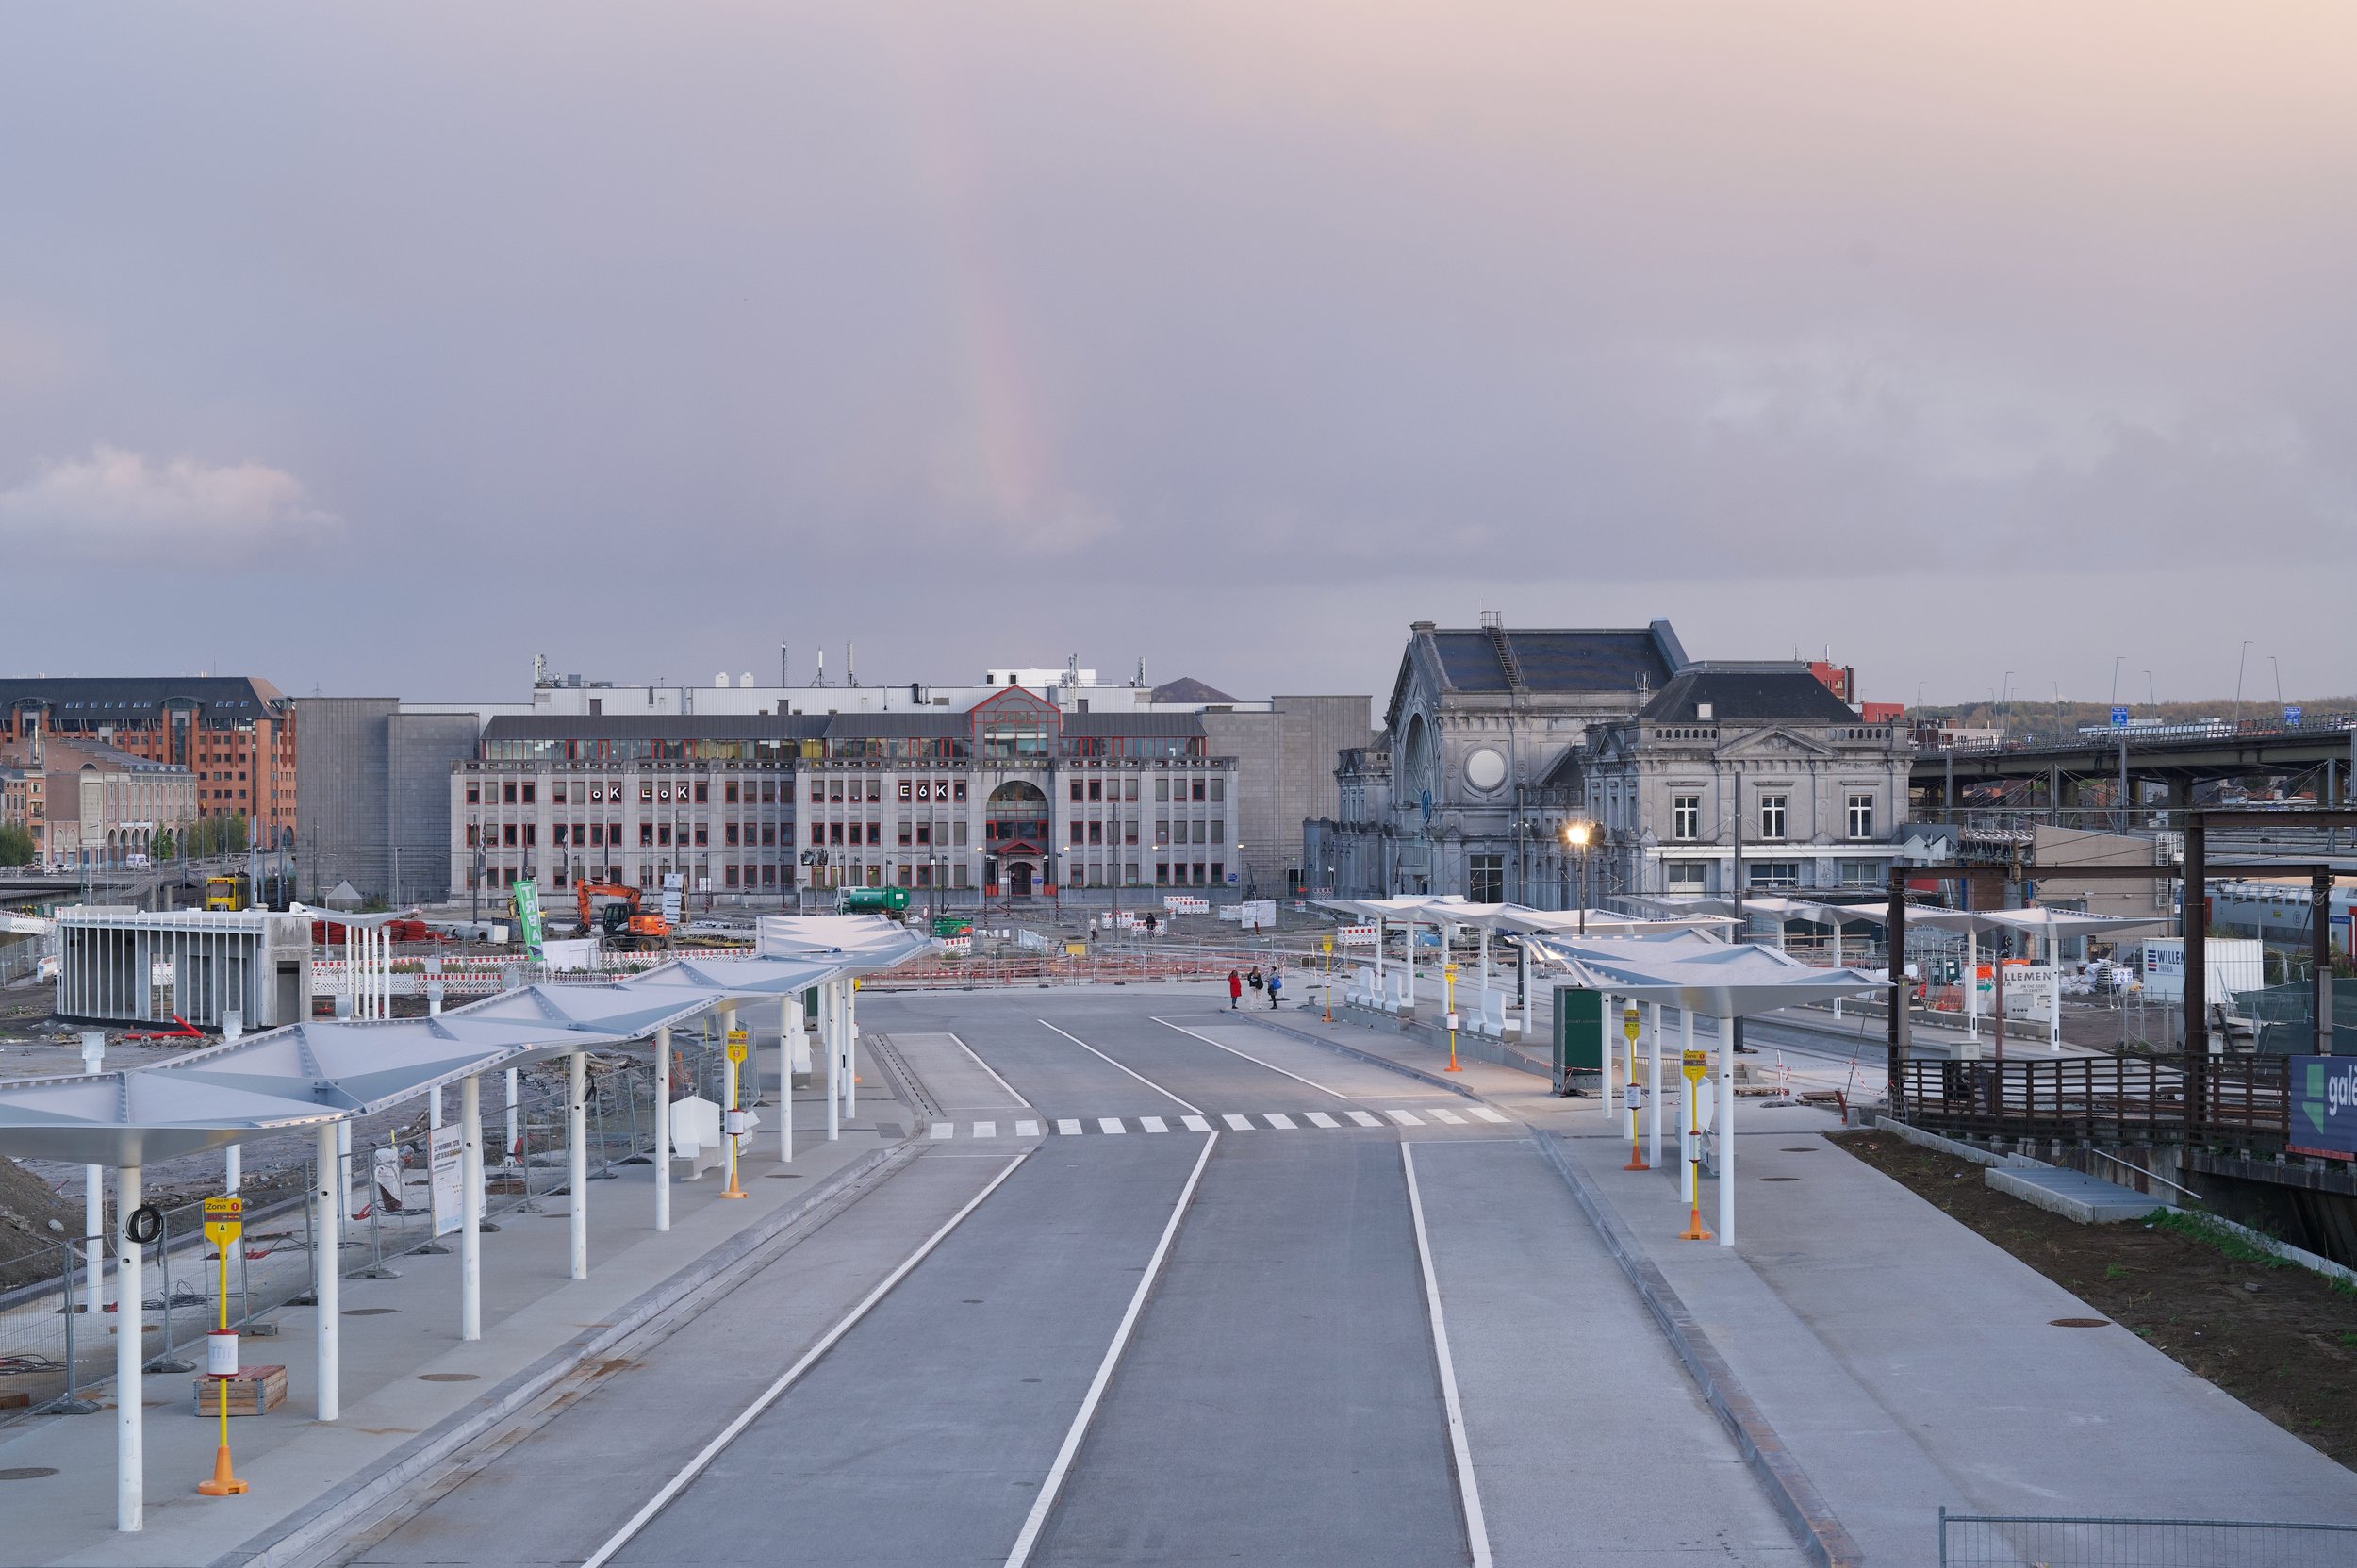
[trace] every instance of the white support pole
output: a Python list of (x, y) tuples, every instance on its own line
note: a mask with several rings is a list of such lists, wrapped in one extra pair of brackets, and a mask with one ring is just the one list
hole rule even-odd
[(515, 1161), (519, 1141), (519, 1068), (510, 1067), (505, 1070), (504, 1088), (505, 1092), (504, 1138), (502, 1164)]
[(336, 1169), (339, 1200), (338, 1214), (342, 1223), (349, 1225), (357, 1223), (354, 1211), (352, 1171), (353, 1163), (351, 1123), (346, 1120), (336, 1123)]
[(1480, 1006), (1485, 1031), (1488, 1023), (1488, 1006), (1492, 993), (1492, 977), (1490, 949), (1491, 929), (1485, 922), (1478, 930), (1478, 964), (1480, 975)]
[(585, 1279), (588, 1276), (586, 1054), (577, 1050), (569, 1054), (568, 1140), (569, 1201), (570, 1279)]
[(1718, 1243), (1722, 1246), (1734, 1246), (1736, 1159), (1734, 1106), (1736, 1098), (1733, 1073), (1735, 1054), (1735, 1021), (1731, 1015), (1720, 1018), (1720, 1047), (1719, 1102), (1715, 1128), (1718, 1155)]
[(671, 1115), (670, 1111), (670, 1029), (667, 1026), (657, 1029), (654, 1039), (655, 1065), (654, 1107), (655, 1229), (659, 1233), (670, 1230)]
[(1646, 1162), (1657, 1169), (1660, 1162), (1661, 1110), (1660, 1106), (1662, 1039), (1662, 1005), (1657, 1002), (1648, 1003), (1649, 1020), (1648, 1041), (1649, 1045), (1646, 1101), (1648, 1107)]
[(1532, 1036), (1535, 999), (1532, 993), (1528, 942), (1518, 943), (1519, 987), (1522, 999), (1521, 1039), (1526, 1046)]
[(341, 1222), (337, 1185), (338, 1138), (337, 1123), (321, 1125), (315, 1139), (316, 1183), (314, 1192), (316, 1247), (314, 1258), (316, 1418), (323, 1422), (339, 1419), (339, 1259)]
[(831, 981), (819, 987), (819, 1018), (820, 1047), (827, 1060), (827, 1138), (834, 1142), (840, 1135), (841, 1084), (841, 1063), (838, 1045), (836, 985)]
[(793, 1071), (796, 1042), (799, 1033), (799, 994), (790, 994), (781, 998), (781, 1029), (779, 1044), (780, 1117), (779, 1145), (781, 1162), (790, 1164), (794, 1157), (793, 1130)]
[(241, 1144), (233, 1143), (225, 1147), (223, 1190), (224, 1195), (234, 1196), (241, 1192)]
[(1403, 952), (1405, 1006), (1395, 1011), (1412, 1013), (1417, 1000), (1414, 952), (1418, 923), (1411, 917), (1405, 923), (1405, 939)]
[[(1699, 1169), (1681, 1147), (1679, 1164), (1681, 1167), (1680, 1200), (1682, 1205), (1698, 1206)], [(1707, 1092), (1700, 1084), (1683, 1078), (1683, 1057), (1680, 1081), (1685, 1084), (1683, 1116), (1680, 1126), (1681, 1145), (1688, 1130), (1698, 1125), (1698, 1114), (1694, 1103), (1701, 1093)], [(1681, 1006), (1683, 1051), (1689, 1052), (1695, 1048), (1695, 1015), (1692, 1007)]]
[(1374, 974), (1376, 1007), (1381, 1008), (1388, 1006), (1389, 992), (1386, 988), (1384, 960), (1385, 920), (1378, 915), (1375, 920)]
[[(106, 1168), (95, 1164), (84, 1166), (85, 1187), (85, 1286), (82, 1312), (88, 1315), (103, 1312), (106, 1242), (104, 1214)], [(105, 1031), (95, 1030), (81, 1032), (81, 1050), (87, 1075), (96, 1075), (103, 1070)]]
[(1622, 1023), (1618, 999), (1608, 993), (1601, 999), (1603, 1036), (1600, 1042), (1600, 1098), (1602, 1111), (1608, 1127), (1617, 1128), (1623, 1108), (1620, 1095), (1616, 1091), (1617, 1059), (1622, 1032)]
[(845, 1115), (847, 1119), (857, 1115), (857, 1024), (856, 1020), (857, 988), (854, 977), (847, 977), (840, 982), (842, 990), (841, 1031), (844, 1065)]
[(1967, 961), (1965, 971), (1966, 1015), (1969, 1038), (1978, 1040), (1977, 933), (1968, 928), (1967, 934)]
[(117, 1172), (118, 1305), (116, 1332), (117, 1476), (117, 1530), (136, 1533), (143, 1528), (143, 1307), (142, 1247), (128, 1237), (129, 1217), (141, 1204), (141, 1172), (139, 1166), (123, 1166)]
[(461, 1337), (464, 1342), (481, 1339), (481, 1223), (485, 1168), (479, 1076), (470, 1075), (461, 1081), (462, 1217), (460, 1255), (461, 1293)]

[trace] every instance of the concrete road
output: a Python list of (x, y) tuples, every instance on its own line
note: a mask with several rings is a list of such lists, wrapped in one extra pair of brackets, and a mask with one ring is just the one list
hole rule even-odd
[(339, 1560), (360, 1563), (874, 1564), (1450, 1563), (1791, 1563), (1795, 1548), (1563, 1187), (1513, 1123), (1427, 1084), (1243, 1022), (1203, 995), (1143, 989), (869, 999), (862, 1027), (888, 1034), (941, 1110), (922, 1159), (568, 1407), (539, 1416), (433, 1488)]

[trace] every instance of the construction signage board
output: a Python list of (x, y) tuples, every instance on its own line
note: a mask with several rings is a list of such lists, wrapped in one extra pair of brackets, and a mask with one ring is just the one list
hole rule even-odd
[(1371, 924), (1339, 926), (1335, 932), (1334, 940), (1342, 946), (1373, 947), (1376, 941), (1376, 928)]
[(1167, 894), (1162, 899), (1167, 912), (1174, 914), (1209, 914), (1211, 906), (1208, 898), (1197, 896)]
[(667, 922), (676, 924), (682, 919), (684, 876), (679, 873), (668, 873), (662, 877), (661, 912)]
[(429, 1186), (434, 1235), (440, 1236), (456, 1232), (464, 1223), (461, 1203), (463, 1189), (463, 1147), (460, 1128), (444, 1127), (432, 1130), (429, 1135)]
[(2357, 1160), (2357, 1057), (2296, 1055), (2289, 1058), (2290, 1122), (2287, 1148), (2290, 1152), (2347, 1161)]
[(536, 882), (526, 878), (511, 883), (511, 898), (519, 921), (520, 936), (530, 961), (540, 962), (544, 957), (544, 927)]

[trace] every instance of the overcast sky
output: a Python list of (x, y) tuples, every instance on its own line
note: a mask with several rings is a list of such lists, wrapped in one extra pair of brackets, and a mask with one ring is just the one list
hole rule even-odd
[(865, 681), (970, 680), (993, 663), (1195, 674), (1235, 692), (1387, 690), (1407, 622), (1632, 626), (1666, 615), (1697, 656), (1836, 655), (1880, 700), (2074, 696), (2143, 698), (2231, 694), (2245, 637), (2250, 694), (2357, 690), (2357, 11), (2340, 0), (1985, 0), (1984, 4), (1362, 0), (394, 6), (10, 6), (0, 34), (0, 659), (23, 672), (253, 671), (292, 691), (517, 700), (536, 653), (599, 679), (703, 682), (857, 643)]

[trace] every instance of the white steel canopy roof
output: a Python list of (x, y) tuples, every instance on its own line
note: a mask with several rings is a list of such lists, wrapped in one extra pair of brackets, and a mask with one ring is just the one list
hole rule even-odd
[[(1454, 895), (1362, 900), (1325, 899), (1315, 900), (1320, 906), (1367, 919), (1459, 926), (1532, 933), (1579, 933), (1583, 917), (1579, 911), (1543, 910), (1512, 904), (1474, 902)], [(1586, 932), (1594, 934), (1629, 934), (1681, 930), (1722, 928), (1735, 923), (1727, 917), (1710, 915), (1655, 918), (1592, 909), (1584, 914)]]
[(816, 943), (811, 956), (676, 960), (608, 983), (526, 985), (431, 1017), (365, 1021), (308, 1021), (201, 1049), (165, 1064), (102, 1074), (24, 1081), (0, 1086), (0, 1152), (123, 1167), (218, 1147), (255, 1135), (367, 1114), (484, 1070), (575, 1051), (620, 1046), (733, 1001), (788, 996), (848, 975), (887, 967), (925, 949), (926, 942), (877, 916), (829, 916), (822, 957)]
[(1906, 916), (1907, 925), (1983, 933), (1998, 931), (2016, 931), (2047, 938), (2085, 936), (2102, 939), (2130, 934), (2170, 931), (2178, 922), (2170, 915), (2143, 917), (2117, 916), (2036, 905), (2018, 909), (1980, 911), (1909, 908)]
[(1723, 1018), (1748, 1016), (1791, 1006), (1879, 992), (1889, 986), (1887, 973), (1852, 968), (1817, 968), (1770, 947), (1678, 942), (1581, 943), (1552, 940), (1541, 944), (1558, 953), (1574, 971), (1597, 989), (1634, 999), (1666, 1003)]

